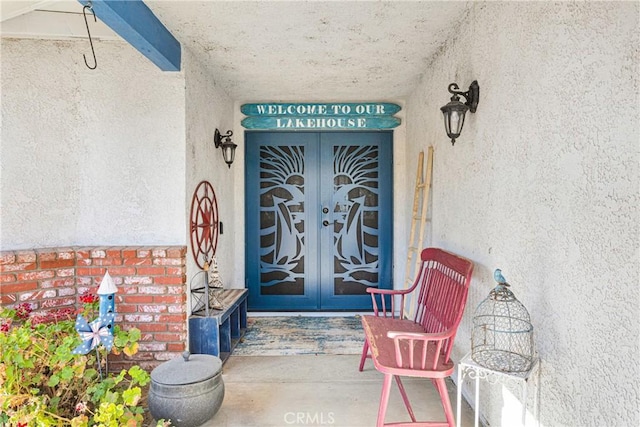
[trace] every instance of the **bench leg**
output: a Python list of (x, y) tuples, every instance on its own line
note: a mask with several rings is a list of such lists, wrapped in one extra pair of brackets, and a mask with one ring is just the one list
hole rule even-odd
[(246, 329), (247, 327), (247, 300), (246, 295), (240, 305), (240, 325), (242, 329)]
[(368, 355), (369, 346), (368, 341), (365, 336), (365, 341), (364, 341), (361, 359), (359, 369), (359, 371), (363, 371), (363, 368)]
[(232, 349), (231, 346), (231, 317), (228, 317), (220, 326), (219, 331), (220, 353), (230, 353)]
[(455, 422), (453, 412), (444, 378), (433, 379), (439, 392), (442, 404), (449, 427), (455, 427)]
[(383, 382), (383, 386), (381, 396), (379, 409), (377, 421), (377, 427), (383, 427), (389, 399), (392, 379), (393, 375), (389, 374), (385, 374)]
[(230, 318), (231, 330), (231, 339), (236, 339), (240, 338), (241, 334), (240, 319), (240, 312), (239, 308), (236, 308), (231, 314)]
[(221, 349), (220, 326), (216, 318), (198, 318), (189, 318), (189, 331), (190, 345), (189, 351), (193, 354), (207, 354), (219, 357)]

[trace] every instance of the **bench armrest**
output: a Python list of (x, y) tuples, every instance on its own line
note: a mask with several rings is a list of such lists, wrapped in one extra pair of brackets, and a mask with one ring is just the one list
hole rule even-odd
[[(394, 318), (395, 316), (395, 296), (400, 296), (400, 300), (398, 317), (402, 319), (402, 312), (405, 300), (405, 295), (411, 290), (405, 290), (383, 289), (369, 287), (365, 291), (371, 294), (373, 308), (375, 316), (389, 317)], [(390, 296), (391, 306), (389, 307), (386, 306), (386, 296)], [(376, 294), (379, 296), (380, 304), (376, 298)]]
[(410, 290), (404, 290), (386, 289), (382, 289), (370, 287), (366, 289), (366, 292), (373, 294), (395, 295), (407, 294)]
[[(403, 365), (402, 343), (408, 341), (408, 354), (410, 369), (416, 369), (414, 361), (414, 351), (416, 347), (421, 350), (420, 365), (420, 369), (424, 370), (428, 368), (435, 370), (441, 357), (445, 357), (445, 363), (449, 359), (448, 355), (441, 354), (443, 343), (447, 340), (452, 338), (452, 331), (448, 331), (437, 333), (407, 332), (398, 331), (387, 331), (387, 337), (393, 339), (395, 350), (396, 362), (399, 367)], [(432, 361), (431, 366), (427, 366), (428, 361)], [(406, 346), (404, 346), (406, 354)]]

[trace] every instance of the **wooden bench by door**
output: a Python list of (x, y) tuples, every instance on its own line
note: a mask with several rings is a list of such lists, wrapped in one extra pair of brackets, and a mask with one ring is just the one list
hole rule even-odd
[[(412, 287), (406, 290), (392, 290), (370, 289), (375, 315), (362, 317), (365, 339), (360, 366), (361, 371), (369, 353), (376, 369), (385, 375), (376, 426), (393, 425), (384, 423), (392, 380), (395, 379), (412, 422), (400, 425), (441, 426), (454, 427), (455, 421), (444, 379), (453, 373), (454, 363), (449, 359), (457, 330), (465, 308), (473, 267), (471, 261), (437, 248), (426, 248), (421, 253), (422, 263), (417, 277)], [(441, 422), (417, 422), (400, 378), (402, 376), (430, 378), (439, 392), (446, 419)], [(414, 292), (418, 307), (413, 319), (403, 318), (404, 297)], [(391, 296), (391, 302), (387, 307), (386, 296)]]
[(223, 310), (211, 309), (208, 317), (192, 315), (189, 319), (189, 351), (194, 354), (207, 354), (219, 357), (224, 362), (229, 356), (241, 338), (247, 326), (247, 289), (225, 289), (223, 293), (222, 300)]

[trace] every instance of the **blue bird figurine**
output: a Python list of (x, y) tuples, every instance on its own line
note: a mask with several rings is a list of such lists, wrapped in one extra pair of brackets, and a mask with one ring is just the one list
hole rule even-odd
[(501, 269), (496, 269), (494, 272), (494, 280), (500, 284), (507, 284), (506, 280), (502, 274), (502, 273)]

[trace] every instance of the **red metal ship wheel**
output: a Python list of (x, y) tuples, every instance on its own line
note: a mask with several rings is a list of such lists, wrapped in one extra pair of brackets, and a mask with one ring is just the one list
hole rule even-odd
[(203, 270), (205, 263), (210, 263), (216, 251), (218, 238), (219, 222), (218, 210), (216, 197), (212, 186), (208, 181), (203, 181), (198, 184), (192, 198), (190, 217), (190, 234), (192, 254), (197, 265)]

